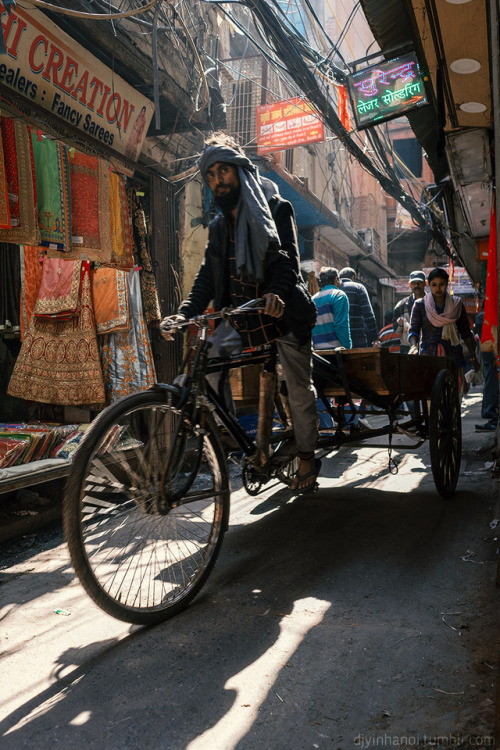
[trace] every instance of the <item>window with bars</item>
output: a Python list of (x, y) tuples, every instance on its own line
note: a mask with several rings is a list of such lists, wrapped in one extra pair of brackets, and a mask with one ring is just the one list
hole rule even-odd
[(232, 134), (243, 147), (255, 139), (255, 118), (254, 85), (252, 81), (246, 80), (241, 80), (238, 82), (233, 83), (232, 91), (233, 101), (231, 107), (231, 126)]

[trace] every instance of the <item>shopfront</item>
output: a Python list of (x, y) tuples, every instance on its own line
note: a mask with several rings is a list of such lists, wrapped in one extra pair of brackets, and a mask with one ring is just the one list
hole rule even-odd
[(0, 70), (0, 492), (65, 475), (92, 417), (106, 405), (126, 394), (149, 387), (157, 379), (150, 334), (161, 318), (164, 293), (158, 293), (155, 270), (162, 263), (151, 258), (151, 239), (160, 241), (151, 226), (151, 184), (156, 190), (157, 214), (161, 212), (158, 196), (168, 197), (165, 181), (135, 168), (154, 108), (152, 103), (74, 41), (39, 11), (16, 8), (8, 17), (3, 29), (7, 51)]

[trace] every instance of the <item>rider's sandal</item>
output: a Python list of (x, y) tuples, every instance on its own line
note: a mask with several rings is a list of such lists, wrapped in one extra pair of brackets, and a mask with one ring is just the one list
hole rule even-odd
[(303, 494), (308, 492), (313, 491), (317, 488), (317, 480), (321, 467), (321, 459), (315, 459), (315, 468), (311, 471), (304, 475), (297, 473), (294, 476), (293, 481), (297, 480), (297, 484), (299, 484), (305, 480), (312, 479), (307, 485), (303, 487), (291, 488), (294, 493)]

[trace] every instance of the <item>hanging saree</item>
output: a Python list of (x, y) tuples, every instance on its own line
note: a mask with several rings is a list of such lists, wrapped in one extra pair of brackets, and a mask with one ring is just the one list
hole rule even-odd
[(81, 267), (81, 261), (67, 260), (60, 258), (44, 258), (41, 283), (34, 309), (34, 314), (39, 317), (68, 319), (76, 314), (80, 295)]
[(19, 183), (17, 171), (17, 155), (15, 149), (14, 119), (9, 117), (0, 116), (0, 127), (2, 139), (2, 149), (4, 157), (4, 165), (6, 177), (8, 199), (9, 203), (10, 227), (15, 227), (19, 225), (20, 221), (19, 196)]
[(20, 302), (21, 284), (20, 253), (19, 246), (10, 244), (0, 243), (0, 332), (20, 332)]
[(131, 219), (129, 210), (124, 177), (112, 171), (109, 176), (110, 206), (111, 246), (111, 261), (114, 266), (128, 271), (134, 267), (134, 262), (132, 249), (133, 245)]
[(69, 320), (55, 320), (33, 316), (28, 329), (9, 384), (8, 393), (23, 399), (52, 404), (71, 405), (92, 405), (105, 403), (105, 396), (103, 378), (100, 364), (92, 306), (90, 283), (90, 262), (84, 261), (81, 265), (81, 275), (80, 292), (77, 314)]
[(133, 270), (127, 276), (131, 324), (128, 331), (105, 334), (99, 337), (99, 348), (107, 398), (108, 402), (112, 402), (125, 395), (151, 387), (155, 381), (156, 376), (150, 342), (143, 315), (141, 297), (139, 273)]
[[(0, 229), (0, 241), (22, 244), (35, 245), (39, 244), (40, 238), (40, 232), (38, 226), (36, 205), (37, 201), (34, 160), (30, 128), (22, 121), (18, 119), (13, 119), (13, 124), (5, 125), (2, 131), (2, 137), (10, 205), (17, 204), (18, 215), (12, 210), (10, 229)], [(17, 225), (13, 219), (14, 215), (17, 220)]]
[(71, 209), (72, 233), (72, 249), (75, 257), (106, 263), (111, 263), (111, 244), (109, 190), (109, 179), (110, 169), (107, 163), (99, 158), (76, 152), (69, 158), (70, 174)]
[(130, 324), (129, 319), (127, 276), (125, 272), (113, 268), (104, 267), (91, 271), (93, 305), (97, 331), (98, 334), (109, 333), (115, 331), (128, 330)]
[(24, 341), (24, 336), (32, 317), (34, 307), (37, 299), (42, 277), (43, 265), (43, 256), (39, 248), (27, 245), (20, 248), (21, 291), (20, 300), (20, 318), (21, 340)]
[(9, 229), (12, 227), (10, 213), (9, 194), (4, 156), (3, 139), (0, 138), (0, 229)]
[(133, 222), (134, 252), (137, 265), (141, 268), (141, 274), (140, 279), (144, 309), (144, 317), (148, 326), (157, 325), (162, 319), (155, 277), (148, 245), (147, 229), (145, 215), (134, 190), (130, 192), (131, 207)]
[(71, 252), (71, 221), (68, 153), (66, 146), (47, 138), (38, 139), (38, 135), (32, 132), (32, 144), (34, 157), (37, 192), (37, 204), (39, 228), (41, 236), (40, 245), (59, 251)]

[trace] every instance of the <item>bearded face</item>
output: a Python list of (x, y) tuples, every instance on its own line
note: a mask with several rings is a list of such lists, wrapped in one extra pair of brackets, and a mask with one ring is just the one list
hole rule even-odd
[(237, 170), (235, 167), (229, 164), (216, 162), (208, 168), (206, 175), (207, 182), (213, 194), (216, 205), (225, 213), (230, 212), (238, 203), (240, 195), (240, 183)]

